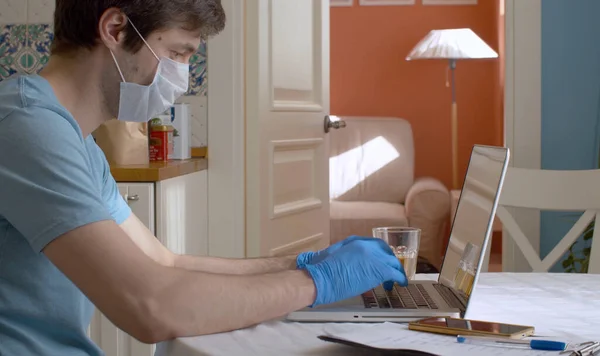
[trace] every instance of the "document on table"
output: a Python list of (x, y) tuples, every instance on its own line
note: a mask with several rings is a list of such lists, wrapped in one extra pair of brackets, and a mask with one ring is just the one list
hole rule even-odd
[(456, 336), (450, 336), (409, 330), (406, 324), (383, 323), (359, 328), (355, 331), (348, 332), (330, 331), (325, 330), (325, 335), (318, 337), (326, 341), (348, 344), (382, 350), (404, 350), (410, 353), (419, 352), (423, 355), (458, 356), (482, 355), (493, 356), (507, 355), (524, 356), (541, 356), (558, 355), (557, 351), (541, 351), (519, 346), (493, 346), (469, 344), (461, 344), (456, 341)]

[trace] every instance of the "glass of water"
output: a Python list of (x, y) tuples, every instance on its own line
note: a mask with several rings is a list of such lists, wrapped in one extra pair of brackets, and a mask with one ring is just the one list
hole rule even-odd
[(408, 280), (413, 280), (416, 273), (417, 260), (420, 242), (421, 230), (417, 228), (409, 227), (377, 227), (372, 230), (373, 237), (382, 239), (391, 247), (404, 269)]

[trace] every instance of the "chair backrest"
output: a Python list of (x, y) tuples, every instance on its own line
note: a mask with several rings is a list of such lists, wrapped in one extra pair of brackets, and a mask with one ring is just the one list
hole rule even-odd
[[(557, 171), (553, 170), (540, 170), (516, 168), (510, 167), (507, 172), (499, 205), (496, 214), (532, 268), (534, 272), (547, 272), (568, 251), (570, 247), (582, 234), (592, 221), (596, 222), (592, 242), (588, 273), (600, 274), (600, 170)], [(545, 258), (541, 259), (506, 207), (530, 208), (534, 209), (556, 211), (584, 211), (583, 215)]]
[(339, 118), (346, 122), (347, 126), (339, 130), (331, 130), (330, 135), (330, 199), (341, 201), (371, 201), (397, 203), (403, 203), (409, 188), (414, 184), (414, 148), (412, 128), (409, 122), (403, 119), (390, 117), (365, 117), (345, 116)]

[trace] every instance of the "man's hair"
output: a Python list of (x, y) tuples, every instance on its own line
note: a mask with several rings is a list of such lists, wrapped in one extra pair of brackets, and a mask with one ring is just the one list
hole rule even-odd
[[(220, 0), (56, 0), (56, 7), (54, 17), (54, 40), (52, 46), (52, 53), (59, 54), (84, 48), (91, 49), (98, 44), (99, 34), (99, 21), (104, 12), (111, 8), (119, 8), (137, 28), (142, 36), (146, 38), (155, 31), (172, 28), (180, 28), (191, 31), (197, 31), (205, 39), (222, 31), (225, 25), (225, 14)], [(144, 43), (128, 23), (125, 32), (125, 48), (132, 52), (137, 52)]]

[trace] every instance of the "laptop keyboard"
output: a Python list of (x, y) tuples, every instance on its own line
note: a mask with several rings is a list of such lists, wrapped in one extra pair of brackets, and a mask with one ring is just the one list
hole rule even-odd
[(419, 309), (439, 309), (436, 304), (426, 291), (423, 285), (415, 284), (409, 284), (408, 286), (402, 287), (395, 285), (391, 291), (387, 291), (381, 286), (379, 286), (374, 289), (364, 293), (362, 297), (366, 308)]
[[(391, 291), (387, 291), (381, 286), (380, 286), (361, 295), (366, 308), (401, 309), (439, 309), (431, 296), (427, 292), (424, 286), (420, 284), (409, 284), (407, 287), (401, 287), (396, 284)], [(436, 290), (448, 304), (451, 307), (460, 309), (464, 307), (463, 303), (451, 292), (449, 288), (441, 284), (433, 284)]]
[(457, 298), (455, 294), (451, 292), (449, 288), (441, 284), (434, 284), (435, 289), (436, 289), (448, 304), (450, 306), (454, 308), (458, 308), (460, 309), (465, 307), (461, 301)]

